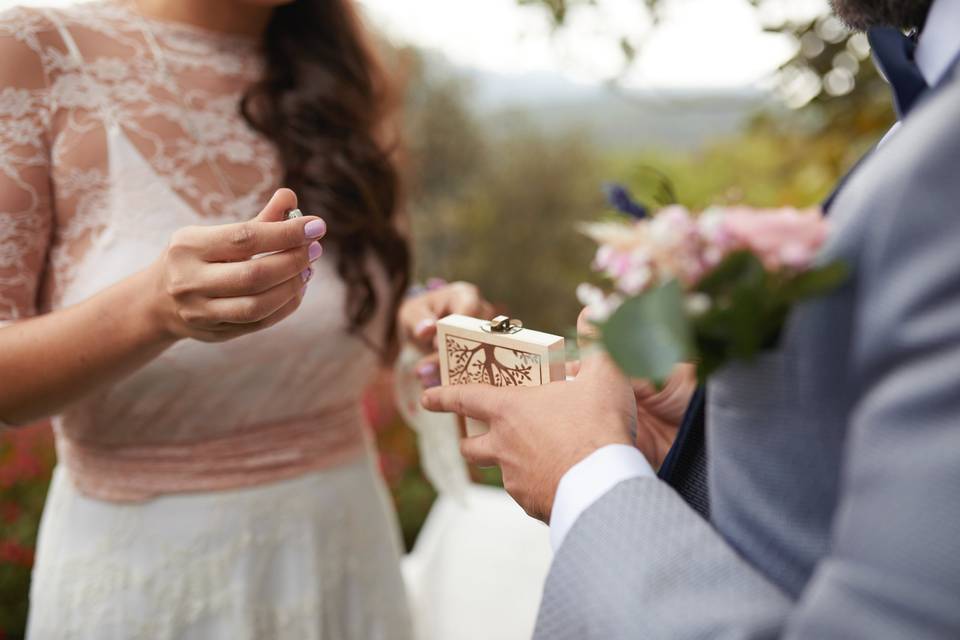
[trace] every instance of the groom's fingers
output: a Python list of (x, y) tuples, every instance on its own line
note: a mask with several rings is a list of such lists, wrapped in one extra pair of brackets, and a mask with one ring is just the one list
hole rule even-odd
[(471, 463), (483, 467), (496, 466), (499, 462), (493, 452), (493, 445), (490, 433), (483, 435), (461, 439), (460, 446), (461, 453), (466, 460)]
[(579, 347), (582, 355), (576, 376), (581, 375), (626, 378), (607, 353), (598, 340), (598, 330), (595, 324), (589, 320), (588, 309), (584, 308), (579, 314), (577, 326)]
[(588, 308), (584, 308), (579, 315), (577, 322), (578, 346), (582, 349), (590, 348), (595, 343), (598, 338), (598, 331), (596, 325), (589, 320)]
[(494, 415), (499, 396), (497, 388), (487, 385), (473, 384), (471, 385), (459, 385), (440, 387), (426, 390), (421, 398), (422, 405), (428, 410), (436, 412), (448, 412), (489, 423)]

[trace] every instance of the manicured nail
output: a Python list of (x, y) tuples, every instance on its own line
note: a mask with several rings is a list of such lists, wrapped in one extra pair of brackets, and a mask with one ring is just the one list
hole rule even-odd
[(308, 284), (304, 284), (302, 288), (300, 293), (300, 297), (303, 298), (308, 288)]
[(308, 267), (308, 268), (301, 272), (301, 277), (303, 282), (305, 283), (309, 281), (313, 274), (313, 269)]
[(429, 329), (435, 325), (436, 321), (428, 318), (420, 321), (415, 327), (414, 331), (416, 336), (420, 336), (424, 335), (427, 331)]
[(417, 368), (417, 373), (421, 378), (425, 378), (435, 376), (438, 371), (438, 366), (434, 363), (427, 363)]
[(308, 222), (304, 227), (304, 232), (307, 238), (316, 239), (325, 235), (327, 230), (327, 226), (324, 220), (319, 219)]
[(313, 242), (308, 249), (308, 258), (310, 262), (314, 262), (321, 257), (323, 253), (323, 249), (319, 242)]
[(422, 385), (425, 389), (429, 389), (441, 386), (441, 381), (439, 377), (434, 377), (429, 379), (422, 381)]

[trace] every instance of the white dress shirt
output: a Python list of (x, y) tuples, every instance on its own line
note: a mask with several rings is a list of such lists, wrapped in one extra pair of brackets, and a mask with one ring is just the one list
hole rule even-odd
[[(555, 551), (559, 549), (566, 535), (583, 512), (619, 483), (633, 478), (646, 477), (658, 482), (655, 471), (638, 449), (624, 445), (609, 445), (598, 450), (567, 471), (559, 483), (555, 497), (550, 523), (551, 542)], [(934, 0), (915, 53), (915, 60), (929, 86), (934, 87), (941, 81), (960, 54), (960, 0)], [(898, 121), (881, 142), (881, 146), (900, 125)]]

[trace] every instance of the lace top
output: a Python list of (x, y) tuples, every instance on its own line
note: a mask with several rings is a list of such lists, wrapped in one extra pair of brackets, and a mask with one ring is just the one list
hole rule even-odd
[[(156, 260), (176, 228), (193, 224), (220, 224), (253, 218), (278, 186), (281, 175), (275, 148), (247, 125), (239, 111), (240, 97), (263, 69), (256, 40), (143, 17), (125, 3), (92, 2), (61, 9), (13, 9), (0, 16), (0, 326), (81, 301)], [(85, 492), (113, 499), (137, 499), (161, 493), (249, 484), (323, 465), (324, 451), (360, 447), (358, 400), (376, 365), (376, 353), (346, 331), (345, 289), (328, 257), (315, 266), (316, 275), (299, 311), (273, 328), (223, 344), (183, 341), (130, 377), (75, 404), (54, 420), (61, 459)], [(149, 467), (153, 459), (156, 474), (137, 485), (129, 476)], [(367, 329), (370, 336), (382, 335), (386, 318), (378, 317)], [(163, 70), (152, 49), (151, 38), (162, 53)]]

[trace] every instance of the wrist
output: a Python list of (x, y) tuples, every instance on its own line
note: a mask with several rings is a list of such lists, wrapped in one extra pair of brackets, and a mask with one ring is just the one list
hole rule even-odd
[(158, 276), (157, 262), (131, 277), (129, 281), (133, 293), (126, 299), (133, 301), (133, 313), (136, 319), (136, 324), (139, 329), (138, 333), (147, 341), (154, 344), (168, 346), (180, 340), (182, 336), (174, 331), (174, 323), (170, 321), (170, 315), (168, 301)]

